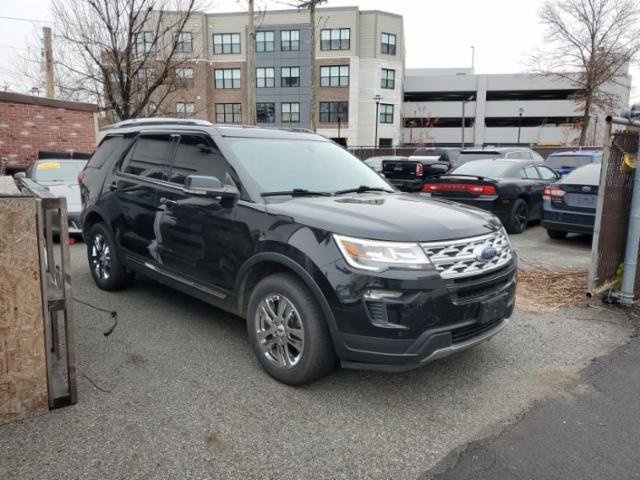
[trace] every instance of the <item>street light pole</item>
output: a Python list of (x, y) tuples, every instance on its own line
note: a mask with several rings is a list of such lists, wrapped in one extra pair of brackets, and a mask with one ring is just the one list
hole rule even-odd
[(377, 149), (378, 143), (378, 133), (379, 111), (379, 105), (382, 98), (380, 94), (376, 94), (374, 98), (373, 98), (376, 104), (376, 109), (375, 126), (374, 147), (376, 147)]
[(521, 135), (522, 118), (524, 110), (521, 106), (519, 109), (519, 118), (518, 129), (517, 144), (520, 145)]

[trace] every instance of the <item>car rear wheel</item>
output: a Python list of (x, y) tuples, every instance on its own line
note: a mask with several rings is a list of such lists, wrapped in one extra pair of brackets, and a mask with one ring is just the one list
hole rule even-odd
[(97, 223), (90, 228), (86, 242), (89, 264), (92, 276), (99, 288), (110, 291), (123, 289), (129, 287), (132, 283), (134, 279), (134, 273), (127, 271), (125, 267), (120, 263), (113, 240), (106, 226), (102, 223)]
[(260, 281), (251, 294), (247, 312), (247, 326), (251, 345), (262, 367), (274, 378), (289, 385), (303, 385), (327, 375), (336, 366), (336, 356), (333, 348), (329, 331), (321, 309), (313, 295), (299, 279), (289, 274), (274, 274)]
[(527, 203), (522, 199), (518, 199), (513, 203), (508, 223), (505, 226), (508, 232), (514, 234), (520, 234), (526, 229), (528, 222), (529, 209)]
[(555, 230), (547, 229), (547, 233), (550, 238), (559, 240), (564, 239), (567, 237), (568, 232), (564, 231)]

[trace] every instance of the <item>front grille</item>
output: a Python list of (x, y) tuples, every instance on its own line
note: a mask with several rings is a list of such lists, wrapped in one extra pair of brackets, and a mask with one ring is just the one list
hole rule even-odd
[[(496, 270), (508, 264), (513, 257), (512, 249), (507, 235), (504, 229), (491, 234), (470, 238), (439, 242), (422, 243), (421, 246), (434, 266), (439, 272), (443, 279), (454, 279), (478, 275)], [(479, 254), (485, 247), (494, 247), (497, 253), (495, 257), (487, 261), (480, 259)]]
[(451, 331), (452, 343), (454, 344), (466, 341), (484, 333), (498, 326), (504, 319), (498, 319), (482, 324), (476, 323), (455, 329)]
[(444, 282), (451, 296), (452, 300), (455, 304), (460, 304), (472, 302), (483, 297), (497, 294), (503, 290), (512, 282), (515, 274), (515, 266), (511, 264), (489, 272), (471, 277), (452, 279)]

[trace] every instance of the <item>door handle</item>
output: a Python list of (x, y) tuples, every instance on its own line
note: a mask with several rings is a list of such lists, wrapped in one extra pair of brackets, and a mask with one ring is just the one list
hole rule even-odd
[(177, 202), (173, 200), (167, 199), (162, 199), (161, 202), (161, 204), (165, 206), (167, 208), (172, 208), (176, 206), (177, 206)]

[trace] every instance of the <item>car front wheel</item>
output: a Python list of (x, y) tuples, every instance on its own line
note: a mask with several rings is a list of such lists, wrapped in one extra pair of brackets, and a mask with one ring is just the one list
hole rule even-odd
[(89, 264), (92, 276), (99, 288), (110, 291), (122, 289), (130, 286), (134, 279), (134, 273), (127, 271), (125, 267), (120, 263), (111, 234), (107, 228), (103, 223), (97, 223), (90, 228), (86, 242)]
[(329, 331), (320, 306), (311, 292), (298, 278), (289, 274), (275, 274), (264, 279), (257, 284), (250, 297), (247, 313), (248, 333), (252, 347), (262, 367), (273, 377), (288, 385), (303, 385), (327, 375), (336, 366), (336, 356), (334, 352)]

